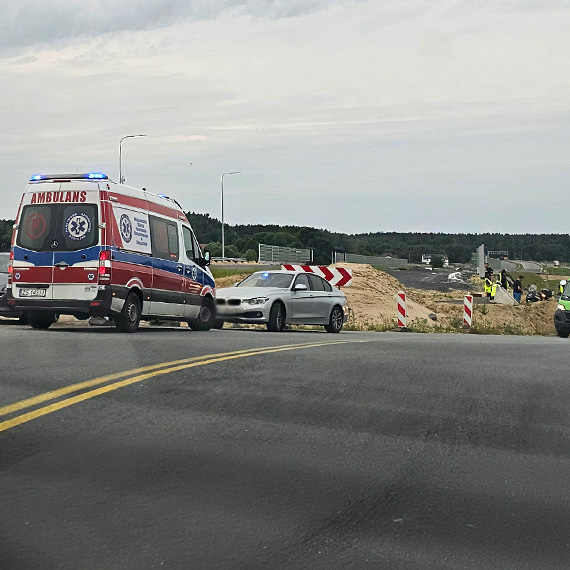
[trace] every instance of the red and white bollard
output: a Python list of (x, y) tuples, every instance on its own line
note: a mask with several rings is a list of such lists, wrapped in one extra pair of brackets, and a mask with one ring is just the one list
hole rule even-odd
[(397, 324), (398, 328), (405, 328), (407, 325), (406, 302), (406, 296), (405, 292), (401, 291), (397, 293)]
[(473, 295), (465, 295), (464, 300), (463, 323), (463, 327), (471, 327), (473, 318)]

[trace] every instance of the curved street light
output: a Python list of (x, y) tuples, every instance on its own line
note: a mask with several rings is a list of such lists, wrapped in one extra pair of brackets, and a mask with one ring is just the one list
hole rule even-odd
[(119, 168), (120, 172), (119, 183), (123, 184), (125, 180), (123, 176), (122, 175), (122, 144), (123, 140), (129, 138), (141, 137), (145, 137), (148, 135), (144, 134), (141, 134), (137, 135), (129, 135), (125, 136), (120, 139), (120, 147)]
[(222, 233), (222, 259), (225, 260), (225, 244), (224, 223), (224, 203), (223, 184), (223, 180), (225, 175), (238, 174), (242, 171), (233, 171), (231, 172), (227, 172), (222, 174), (221, 179), (221, 211)]

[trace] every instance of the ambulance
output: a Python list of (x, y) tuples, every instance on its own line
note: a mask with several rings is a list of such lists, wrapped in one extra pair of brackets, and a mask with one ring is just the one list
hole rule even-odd
[(72, 315), (80, 319), (99, 317), (108, 322), (112, 319), (120, 332), (136, 332), (141, 321), (154, 319), (186, 321), (193, 330), (209, 330), (215, 321), (215, 283), (209, 268), (209, 252), (202, 253), (191, 226), (178, 203), (167, 197), (113, 182), (105, 173), (91, 172), (86, 174), (36, 175), (32, 177), (23, 195), (13, 232), (7, 291), (8, 303), (13, 310), (26, 312), (32, 328), (47, 329), (63, 314)]

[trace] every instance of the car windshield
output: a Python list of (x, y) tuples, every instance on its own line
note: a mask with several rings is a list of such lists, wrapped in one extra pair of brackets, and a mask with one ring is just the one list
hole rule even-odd
[(287, 288), (290, 286), (293, 276), (283, 273), (258, 272), (260, 273), (254, 273), (238, 284), (238, 287), (264, 287), (283, 288)]
[(6, 254), (0, 254), (0, 273), (8, 273), (9, 254), (5, 253)]

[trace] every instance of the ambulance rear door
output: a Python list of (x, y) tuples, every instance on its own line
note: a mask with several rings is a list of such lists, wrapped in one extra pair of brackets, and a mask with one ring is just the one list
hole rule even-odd
[(52, 300), (91, 300), (96, 297), (98, 290), (99, 222), (100, 197), (98, 184), (91, 182), (54, 182), (31, 185), (24, 197), (14, 250), (13, 293), (15, 298), (32, 298)]

